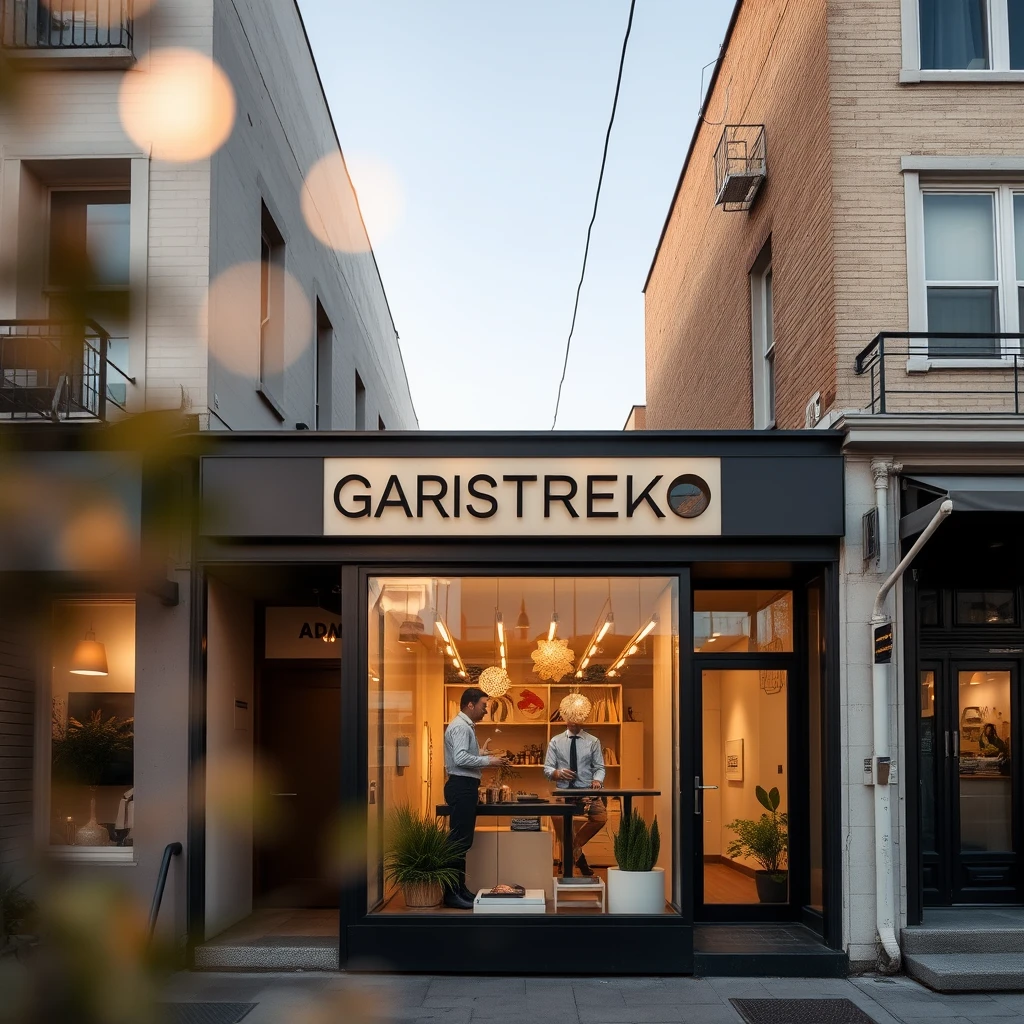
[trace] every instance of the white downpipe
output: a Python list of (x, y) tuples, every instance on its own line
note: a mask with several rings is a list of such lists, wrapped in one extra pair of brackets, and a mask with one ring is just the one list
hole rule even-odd
[(882, 608), (889, 592), (941, 523), (953, 510), (952, 500), (946, 499), (911, 548), (881, 586), (874, 601), (869, 632), (870, 649), (872, 653), (873, 766), (876, 891), (876, 926), (882, 949), (878, 965), (881, 972), (889, 974), (898, 972), (901, 965), (901, 954), (895, 932), (891, 806), (889, 778), (890, 774), (889, 713), (890, 663), (877, 663), (874, 659), (875, 628), (892, 622)]

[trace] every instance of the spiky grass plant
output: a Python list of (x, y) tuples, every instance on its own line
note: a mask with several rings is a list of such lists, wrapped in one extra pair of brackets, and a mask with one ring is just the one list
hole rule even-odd
[(434, 817), (420, 815), (405, 804), (393, 811), (388, 820), (386, 831), (385, 873), (388, 881), (401, 886), (436, 884), (449, 891), (455, 889), (459, 882), (459, 875), (454, 863), (460, 852), (445, 823)]
[(614, 852), (619, 869), (623, 871), (649, 872), (656, 866), (660, 851), (660, 833), (656, 815), (650, 828), (637, 809), (633, 809), (629, 817), (622, 821), (620, 829), (614, 836)]

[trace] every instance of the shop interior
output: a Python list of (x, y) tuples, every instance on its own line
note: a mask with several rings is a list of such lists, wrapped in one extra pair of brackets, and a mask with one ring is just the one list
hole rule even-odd
[(593, 879), (590, 890), (559, 891), (557, 880), (564, 874), (561, 815), (517, 812), (516, 806), (561, 803), (543, 769), (551, 738), (566, 732), (568, 708), (583, 708), (583, 729), (600, 740), (607, 789), (646, 790), (660, 795), (637, 796), (631, 803), (649, 826), (657, 817), (662, 843), (656, 865), (663, 873), (662, 913), (678, 906), (678, 881), (674, 876), (676, 825), (672, 800), (677, 743), (677, 590), (674, 579), (647, 577), (611, 578), (417, 577), (371, 579), (369, 601), (369, 779), (376, 796), (369, 807), (368, 912), (460, 914), (440, 907), (439, 891), (425, 898), (402, 883), (393, 868), (403, 840), (395, 825), (403, 810), (428, 821), (444, 813), (444, 733), (467, 686), (482, 686), (491, 698), (475, 733), (481, 748), (508, 757), (508, 767), (483, 769), (478, 799), (487, 812), (478, 814), (473, 845), (467, 856), (467, 887), (476, 894), (500, 885), (519, 885), (544, 897), (536, 903), (541, 913), (602, 913), (611, 870), (617, 866), (613, 838), (620, 828), (624, 797), (608, 796), (606, 821), (582, 848)]

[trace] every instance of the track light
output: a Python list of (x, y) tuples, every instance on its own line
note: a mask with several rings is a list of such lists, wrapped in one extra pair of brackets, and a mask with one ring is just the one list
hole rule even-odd
[(599, 621), (585, 649), (584, 655), (575, 674), (577, 679), (582, 679), (585, 670), (594, 656), (598, 653), (598, 645), (613, 626), (615, 621), (613, 615), (610, 610), (605, 617)]
[(657, 614), (654, 614), (644, 627), (637, 631), (624, 647), (622, 651), (606, 675), (612, 677), (618, 675), (629, 657), (639, 652), (641, 642), (648, 636), (657, 625), (659, 620)]

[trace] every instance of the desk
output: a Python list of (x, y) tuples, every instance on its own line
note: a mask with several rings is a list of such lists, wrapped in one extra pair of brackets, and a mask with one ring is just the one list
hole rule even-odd
[(556, 789), (551, 791), (551, 795), (564, 799), (578, 799), (584, 797), (604, 796), (609, 797), (619, 797), (623, 799), (622, 816), (627, 819), (630, 815), (632, 808), (632, 798), (637, 797), (656, 797), (661, 795), (661, 791), (650, 789), (615, 789), (611, 788), (593, 789), (581, 789)]
[[(476, 809), (477, 817), (548, 816), (562, 818), (562, 833), (563, 849), (573, 850), (573, 816), (576, 809), (573, 804), (558, 802), (538, 802), (520, 802), (510, 803), (478, 804)], [(573, 865), (570, 857), (563, 856), (563, 877), (571, 877), (573, 873)], [(436, 816), (447, 817), (450, 809), (444, 804), (438, 804), (436, 808)], [(584, 794), (592, 792), (580, 790)]]

